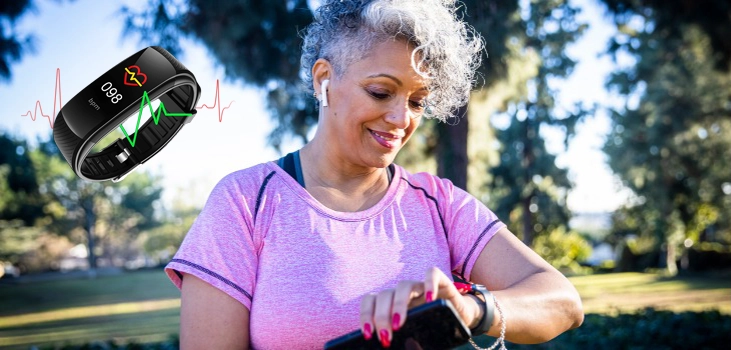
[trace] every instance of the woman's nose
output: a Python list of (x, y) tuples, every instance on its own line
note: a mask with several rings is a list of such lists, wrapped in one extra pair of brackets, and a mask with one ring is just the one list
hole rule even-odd
[(410, 125), (413, 111), (412, 112), (405, 103), (394, 103), (393, 107), (389, 110), (386, 116), (386, 121), (400, 129), (406, 129)]

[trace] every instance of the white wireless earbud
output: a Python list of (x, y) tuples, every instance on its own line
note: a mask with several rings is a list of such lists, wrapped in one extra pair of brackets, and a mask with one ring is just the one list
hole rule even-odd
[(327, 87), (330, 81), (327, 79), (323, 81), (321, 85), (322, 105), (324, 107), (328, 107), (328, 104)]

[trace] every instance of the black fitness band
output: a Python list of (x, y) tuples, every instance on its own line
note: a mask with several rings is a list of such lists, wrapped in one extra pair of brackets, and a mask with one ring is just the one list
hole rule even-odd
[[(61, 110), (56, 117), (53, 130), (54, 139), (59, 149), (75, 173), (83, 179), (94, 181), (119, 181), (140, 164), (144, 163), (166, 146), (185, 124), (191, 122), (196, 113), (195, 106), (200, 96), (201, 89), (192, 73), (174, 57), (161, 47), (151, 46), (136, 53), (109, 70), (71, 99)], [(149, 109), (148, 103), (159, 99), (161, 103), (158, 109), (150, 119), (137, 130), (126, 131), (128, 136), (117, 140), (98, 152), (90, 154), (92, 148), (105, 136), (120, 126), (128, 117), (139, 118), (143, 109)]]
[(480, 303), (483, 310), (482, 318), (476, 326), (470, 330), (472, 335), (475, 336), (485, 334), (492, 326), (494, 319), (494, 307), (490, 300), (492, 298), (492, 294), (487, 289), (484, 285), (476, 284), (470, 284), (470, 290), (466, 292), (477, 297), (477, 293), (483, 296), (483, 301)]

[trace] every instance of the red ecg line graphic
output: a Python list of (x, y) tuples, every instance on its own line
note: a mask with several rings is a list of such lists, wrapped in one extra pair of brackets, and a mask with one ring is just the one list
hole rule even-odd
[(29, 109), (26, 114), (20, 116), (30, 116), (34, 122), (37, 118), (37, 112), (40, 111), (40, 113), (43, 117), (48, 118), (50, 127), (53, 129), (53, 125), (54, 119), (56, 115), (56, 107), (57, 95), (58, 97), (58, 103), (59, 111), (62, 107), (61, 93), (60, 72), (60, 68), (57, 68), (56, 73), (56, 80), (54, 90), (54, 98), (53, 113), (51, 116), (44, 114), (41, 105), (40, 100), (37, 100), (33, 111), (32, 113)]
[[(53, 129), (56, 114), (57, 100), (58, 102), (58, 111), (62, 108), (60, 71), (60, 68), (56, 68), (56, 80), (54, 90), (54, 98), (53, 113), (51, 116), (44, 114), (40, 100), (37, 100), (33, 111), (32, 113), (29, 109), (25, 114), (20, 115), (22, 117), (30, 116), (33, 121), (36, 121), (39, 111), (41, 116), (48, 119), (51, 129)], [(213, 106), (209, 106), (205, 104), (196, 107), (196, 109), (206, 108), (207, 109), (211, 109), (218, 108), (218, 116), (219, 122), (222, 122), (224, 111), (232, 106), (233, 100), (225, 107), (221, 109), (221, 104), (219, 84), (218, 78), (216, 81), (216, 89)]]
[(205, 104), (200, 105), (202, 106), (197, 106), (196, 109), (206, 108), (207, 109), (212, 109), (218, 107), (218, 116), (219, 122), (222, 122), (223, 114), (223, 112), (227, 109), (229, 109), (231, 105), (234, 101), (233, 100), (229, 103), (230, 104), (222, 109), (221, 110), (220, 92), (219, 85), (219, 81), (217, 78), (216, 85), (216, 89), (213, 106), (209, 106)]

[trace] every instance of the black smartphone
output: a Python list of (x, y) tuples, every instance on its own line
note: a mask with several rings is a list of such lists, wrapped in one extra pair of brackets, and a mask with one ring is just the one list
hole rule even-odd
[[(409, 309), (405, 324), (397, 331), (393, 333), (390, 349), (421, 349), (425, 350), (434, 349), (450, 349), (467, 343), (471, 335), (469, 330), (459, 317), (451, 304), (448, 300), (438, 299), (438, 300)], [(360, 329), (328, 341), (325, 345), (325, 350), (352, 349), (383, 349), (375, 333), (371, 339), (366, 341)]]

